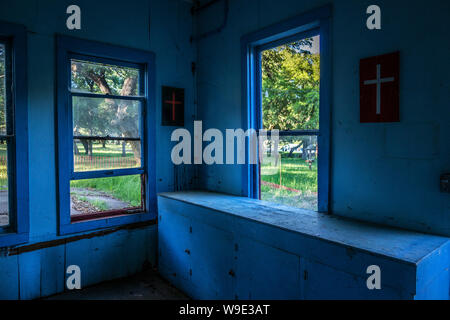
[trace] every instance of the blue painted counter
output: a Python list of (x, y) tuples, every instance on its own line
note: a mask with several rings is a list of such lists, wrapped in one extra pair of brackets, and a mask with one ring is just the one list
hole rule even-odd
[[(435, 236), (370, 224), (252, 199), (209, 192), (191, 191), (189, 192), (161, 193), (158, 198), (159, 215), (158, 230), (158, 263), (160, 273), (175, 285), (194, 298), (207, 299), (449, 299), (450, 238)], [(381, 290), (369, 290), (365, 282), (369, 276), (366, 272), (369, 265), (378, 265), (381, 270)]]

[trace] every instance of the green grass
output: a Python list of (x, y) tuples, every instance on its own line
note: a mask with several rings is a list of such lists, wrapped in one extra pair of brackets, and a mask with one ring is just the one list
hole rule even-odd
[(97, 200), (88, 200), (90, 203), (100, 211), (105, 211), (109, 208), (108, 207), (105, 201)]
[(8, 188), (8, 181), (7, 172), (6, 163), (0, 163), (0, 191), (3, 190), (7, 190)]
[[(93, 156), (112, 157), (121, 157), (122, 155), (122, 146), (120, 143), (119, 145), (112, 143), (106, 143), (104, 149), (102, 143), (93, 143), (92, 148), (92, 150)], [(81, 156), (86, 155), (83, 145), (79, 142), (76, 143)], [(127, 143), (126, 150), (126, 157), (134, 157), (134, 155), (132, 151), (130, 146)]]
[(109, 208), (108, 207), (105, 201), (99, 200), (93, 200), (86, 198), (88, 197), (80, 196), (75, 196), (77, 197), (79, 201), (87, 202), (89, 203), (99, 211), (105, 211)]
[[(7, 190), (8, 188), (8, 183), (7, 170), (6, 161), (0, 161), (0, 191)], [(1, 144), (0, 142), (0, 157), (2, 157), (6, 160), (7, 152), (7, 148), (6, 143)]]
[(131, 176), (123, 176), (104, 178), (93, 179), (79, 180), (71, 181), (71, 187), (80, 188), (88, 188), (97, 190), (102, 191), (110, 195), (119, 200), (130, 203), (132, 207), (133, 206), (141, 206), (141, 181), (140, 175), (133, 175)]
[(92, 158), (85, 153), (85, 150), (82, 144), (78, 142), (77, 145), (79, 151), (78, 155), (74, 156), (74, 168), (76, 172), (87, 171), (92, 171), (106, 169), (133, 168), (140, 166), (140, 160), (136, 161), (136, 160), (130, 146), (127, 145), (125, 156), (122, 156), (122, 144), (118, 145), (113, 143), (107, 143), (104, 148), (101, 143), (94, 143), (92, 147)]
[(263, 164), (261, 168), (261, 179), (264, 181), (298, 190), (300, 192), (295, 192), (279, 188), (279, 189), (266, 185), (261, 185), (261, 199), (269, 201), (312, 210), (317, 210), (317, 160), (312, 165), (310, 170), (309, 165), (304, 159), (298, 158), (293, 158), (281, 157), (281, 164), (279, 162), (277, 166), (272, 166), (269, 164)]
[[(105, 192), (116, 199), (129, 203), (131, 206), (136, 207), (141, 205), (141, 179), (139, 175), (134, 175), (132, 176), (122, 176), (105, 178), (91, 179), (71, 181), (71, 187), (92, 189)], [(104, 158), (108, 157), (123, 158), (129, 158), (134, 159), (134, 155), (129, 144), (126, 147), (126, 157), (122, 157), (122, 144), (106, 143), (104, 148), (102, 143), (94, 143), (92, 147), (92, 153), (93, 157), (100, 157)], [(74, 166), (76, 171), (84, 171), (104, 169), (97, 163), (95, 167), (95, 161), (92, 166), (86, 163)], [(86, 156), (84, 146), (78, 142), (77, 146), (81, 156)], [(103, 209), (107, 204), (95, 203), (88, 201), (93, 205), (99, 209)], [(114, 168), (129, 167), (129, 165), (120, 165), (116, 163)], [(112, 167), (108, 167), (110, 170)]]
[[(281, 176), (280, 173), (280, 164), (276, 167), (264, 164), (261, 169), (261, 177), (263, 181), (274, 183), (305, 192), (317, 192), (317, 161), (314, 162), (311, 169), (309, 169), (309, 164), (300, 158), (281, 158)], [(265, 174), (266, 172), (270, 173), (277, 172), (273, 174)]]

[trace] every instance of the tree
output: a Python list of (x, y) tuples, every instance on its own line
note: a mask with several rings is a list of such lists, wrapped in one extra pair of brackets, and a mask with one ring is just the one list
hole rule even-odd
[[(284, 45), (262, 52), (262, 91), (263, 125), (265, 129), (270, 130), (277, 129), (281, 130), (314, 129), (319, 129), (319, 96), (320, 74), (320, 55), (312, 52), (313, 38), (311, 38)], [(289, 156), (302, 145), (305, 151), (311, 139), (284, 138), (288, 142), (297, 141), (297, 145), (290, 150)]]
[[(135, 137), (139, 137), (139, 102), (127, 100), (74, 97), (74, 104), (76, 108), (74, 110), (74, 134), (79, 135), (122, 137), (126, 138)], [(138, 70), (129, 68), (97, 64), (73, 60), (71, 65), (72, 75), (72, 90), (79, 91), (84, 91), (108, 95), (133, 96), (138, 94)], [(139, 141), (129, 141), (135, 158), (140, 162), (140, 145)], [(86, 150), (90, 147), (85, 145)]]

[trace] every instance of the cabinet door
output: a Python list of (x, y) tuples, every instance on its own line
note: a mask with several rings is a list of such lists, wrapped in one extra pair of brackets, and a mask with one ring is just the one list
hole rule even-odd
[(205, 299), (234, 299), (234, 269), (233, 271), (234, 252), (233, 235), (230, 233), (212, 226), (193, 221), (192, 224), (192, 248), (190, 253), (192, 261), (192, 273), (191, 277), (193, 288), (192, 298)]
[(187, 252), (191, 249), (190, 228), (190, 219), (183, 216), (165, 211), (160, 211), (158, 219), (158, 252), (159, 256), (158, 263), (158, 269), (160, 273), (175, 285), (183, 289), (190, 279), (190, 256)]
[(248, 238), (241, 238), (238, 246), (236, 284), (236, 291), (239, 299), (255, 299), (259, 300), (274, 299), (279, 299), (292, 300), (301, 298), (300, 262), (300, 258), (293, 254), (278, 249)]
[(305, 299), (312, 299), (316, 300), (331, 299), (335, 300), (344, 299), (353, 299), (357, 300), (362, 299), (403, 299), (401, 293), (394, 289), (383, 285), (383, 282), (380, 290), (368, 290), (366, 283), (368, 275), (365, 274), (364, 266), (362, 266), (360, 275), (350, 274), (323, 264), (312, 261), (306, 261), (304, 271), (305, 276), (304, 287)]

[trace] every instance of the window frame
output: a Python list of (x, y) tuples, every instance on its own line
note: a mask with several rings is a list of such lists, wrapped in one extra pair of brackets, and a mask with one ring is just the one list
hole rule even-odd
[(9, 192), (9, 226), (5, 227), (0, 227), (0, 247), (4, 247), (26, 243), (29, 239), (29, 183), (28, 160), (28, 100), (27, 77), (27, 32), (25, 26), (9, 23), (0, 22), (0, 37), (3, 42), (9, 42), (10, 68), (11, 78), (10, 83), (13, 89), (9, 94), (12, 101), (8, 112), (13, 126), (13, 131), (8, 133), (8, 162), (10, 163), (7, 168), (8, 172), (9, 188), (12, 192)]
[[(61, 35), (56, 35), (56, 41), (57, 57), (56, 61), (57, 79), (57, 119), (56, 124), (58, 136), (58, 196), (59, 218), (59, 235), (92, 230), (151, 220), (155, 220), (157, 215), (156, 208), (155, 153), (155, 57), (154, 53), (142, 50), (129, 48)], [(72, 96), (86, 96), (100, 98), (132, 99), (141, 101), (141, 120), (140, 124), (141, 152), (141, 168), (110, 169), (74, 172), (73, 161)], [(134, 213), (112, 214), (104, 217), (94, 213), (92, 219), (72, 221), (70, 213), (70, 180), (113, 177), (134, 174), (143, 174), (145, 193), (143, 212)], [(78, 59), (87, 61), (135, 68), (139, 66), (140, 74), (139, 86), (140, 90), (139, 97), (120, 96), (70, 92), (71, 86), (71, 59)]]
[[(329, 213), (330, 182), (331, 98), (331, 50), (330, 31), (332, 10), (331, 5), (327, 5), (246, 35), (241, 38), (242, 90), (242, 128), (258, 130), (262, 129), (262, 104), (261, 81), (261, 52), (271, 48), (315, 35), (320, 35), (320, 95), (319, 118), (319, 130), (302, 130), (280, 131), (280, 135), (298, 136), (303, 135), (317, 135), (319, 152), (320, 156), (318, 160), (318, 212)], [(246, 164), (242, 170), (242, 196), (259, 199), (260, 193), (260, 164)], [(251, 155), (247, 151), (246, 160)]]

